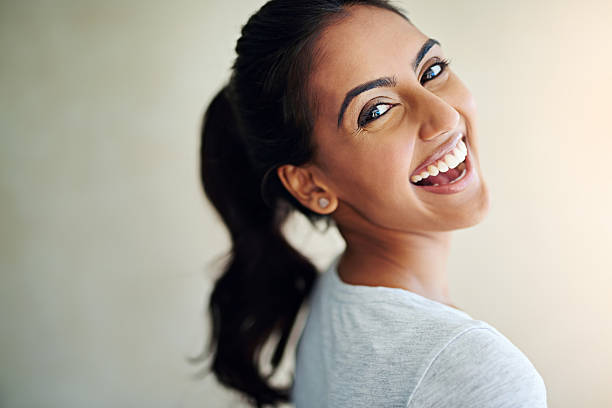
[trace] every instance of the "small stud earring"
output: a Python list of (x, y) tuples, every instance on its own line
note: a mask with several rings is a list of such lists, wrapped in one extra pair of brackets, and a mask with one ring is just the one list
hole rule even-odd
[(329, 200), (327, 198), (321, 197), (318, 202), (319, 202), (319, 206), (323, 208), (327, 207), (329, 204)]

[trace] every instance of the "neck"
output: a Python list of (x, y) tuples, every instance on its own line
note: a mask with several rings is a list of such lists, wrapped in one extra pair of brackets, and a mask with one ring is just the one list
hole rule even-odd
[(347, 247), (338, 264), (338, 273), (343, 281), (350, 284), (372, 286), (381, 286), (401, 288), (455, 308), (450, 300), (448, 288), (447, 263), (450, 247), (451, 232), (410, 232), (385, 229), (370, 224), (369, 228), (359, 230), (338, 224), (339, 230), (346, 242)]

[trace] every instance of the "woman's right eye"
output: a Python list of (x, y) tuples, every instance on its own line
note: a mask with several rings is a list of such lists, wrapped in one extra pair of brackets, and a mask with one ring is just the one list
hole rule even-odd
[[(395, 104), (387, 103), (377, 103), (370, 108), (365, 110), (359, 115), (358, 124), (358, 128), (361, 129), (370, 122), (382, 116), (392, 108)], [(378, 108), (382, 106), (384, 108)]]

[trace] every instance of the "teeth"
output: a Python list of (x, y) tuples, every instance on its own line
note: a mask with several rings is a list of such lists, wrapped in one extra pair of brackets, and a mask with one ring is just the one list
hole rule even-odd
[(444, 160), (450, 169), (455, 168), (459, 163), (455, 156), (454, 156), (451, 154), (447, 154), (444, 156)]
[(443, 160), (439, 160), (436, 164), (436, 165), (440, 171), (441, 172), (445, 172), (449, 170), (449, 168), (448, 166)]
[(439, 173), (439, 169), (434, 165), (429, 165), (427, 168), (428, 173), (433, 176), (437, 176)]
[(464, 161), (462, 160), (466, 157), (465, 156), (462, 151), (458, 148), (457, 147), (452, 150), (452, 154), (454, 155), (459, 162)]
[(411, 177), (411, 181), (415, 183), (419, 181), (427, 178), (430, 176), (436, 176), (440, 173), (444, 173), (451, 169), (456, 167), (465, 160), (467, 153), (467, 148), (464, 142), (460, 140), (456, 147), (452, 151), (445, 155), (443, 159), (438, 160), (435, 164), (432, 164), (427, 167), (427, 170)]

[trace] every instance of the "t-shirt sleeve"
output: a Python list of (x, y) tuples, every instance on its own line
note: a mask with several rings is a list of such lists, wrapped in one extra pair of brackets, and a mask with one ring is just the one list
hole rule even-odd
[(478, 327), (468, 329), (457, 336), (446, 345), (432, 361), (417, 384), (408, 401), (407, 408), (444, 408), (449, 407), (460, 408), (464, 407), (477, 408), (542, 408), (547, 406), (545, 384), (536, 369), (523, 353), (505, 337), (489, 328)]

